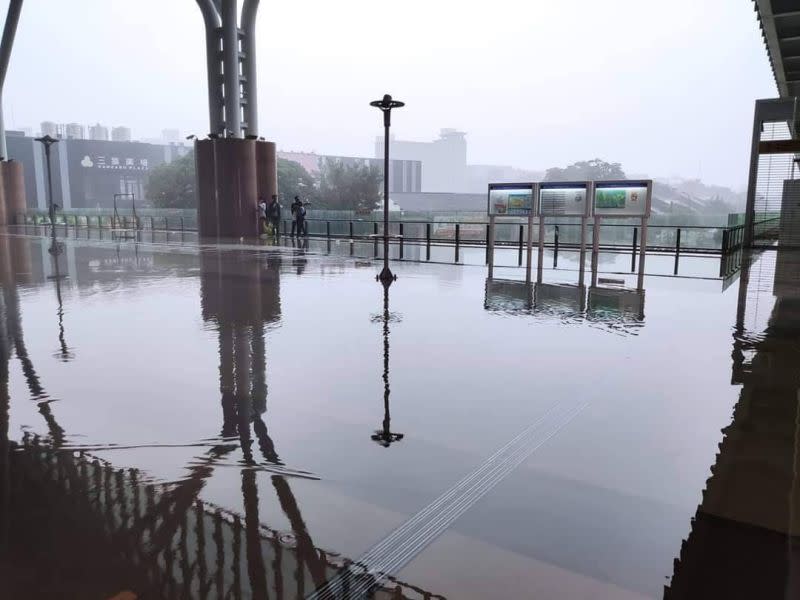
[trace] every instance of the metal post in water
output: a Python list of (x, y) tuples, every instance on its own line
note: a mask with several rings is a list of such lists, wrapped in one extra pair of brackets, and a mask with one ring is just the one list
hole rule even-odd
[(679, 261), (680, 254), (681, 234), (681, 229), (679, 228), (677, 229), (676, 238), (675, 256), (674, 267), (674, 275), (678, 275)]
[(631, 273), (634, 273), (636, 269), (636, 254), (637, 248), (638, 228), (635, 227), (633, 231), (632, 251), (631, 258)]
[(426, 222), (426, 260), (430, 261), (431, 234), (431, 224)]

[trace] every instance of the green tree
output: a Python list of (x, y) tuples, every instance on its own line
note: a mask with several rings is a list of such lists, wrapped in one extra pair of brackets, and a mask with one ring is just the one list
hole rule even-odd
[(609, 163), (598, 158), (592, 160), (576, 162), (564, 168), (553, 167), (547, 170), (545, 176), (545, 181), (571, 181), (625, 179), (626, 177), (620, 163)]
[(195, 163), (193, 151), (167, 164), (159, 165), (151, 171), (146, 188), (146, 196), (153, 206), (159, 208), (197, 208), (197, 201), (195, 191)]
[(284, 204), (290, 203), (297, 195), (304, 201), (308, 201), (315, 203), (318, 197), (315, 179), (309, 173), (300, 163), (282, 158), (277, 158), (277, 171), (278, 189)]
[(325, 159), (320, 172), (319, 181), (319, 203), (321, 207), (336, 210), (357, 210), (362, 209), (373, 210), (379, 206), (381, 198), (381, 186), (383, 182), (383, 175), (381, 170), (374, 166), (366, 164), (346, 164), (342, 161), (329, 159)]

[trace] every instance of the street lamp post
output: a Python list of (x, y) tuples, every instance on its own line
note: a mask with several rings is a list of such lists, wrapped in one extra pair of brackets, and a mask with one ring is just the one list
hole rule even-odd
[(48, 208), (51, 224), (54, 224), (55, 208), (54, 210), (53, 195), (51, 168), (51, 159), (50, 150), (51, 146), (59, 141), (58, 139), (51, 137), (49, 134), (34, 140), (42, 143), (45, 151), (48, 186)]
[(51, 167), (51, 161), (50, 150), (51, 146), (60, 140), (52, 137), (49, 134), (34, 140), (42, 143), (45, 151), (48, 186), (48, 209), (51, 226), (51, 235), (52, 241), (50, 251), (55, 257), (59, 252), (59, 246), (56, 240), (55, 223), (55, 205), (53, 201), (53, 193)]
[(384, 252), (384, 267), (377, 279), (383, 282), (390, 282), (396, 279), (389, 267), (389, 234), (388, 230), (389, 224), (389, 134), (391, 122), (391, 109), (404, 106), (404, 102), (393, 100), (390, 94), (385, 94), (382, 99), (370, 102), (371, 106), (379, 108), (383, 112), (384, 130), (384, 193), (383, 198), (384, 220), (383, 242)]

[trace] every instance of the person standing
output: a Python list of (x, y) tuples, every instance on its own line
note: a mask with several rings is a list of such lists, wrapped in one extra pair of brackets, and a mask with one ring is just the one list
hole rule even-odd
[(263, 198), (259, 198), (257, 207), (258, 211), (258, 235), (266, 234), (267, 224), (267, 202)]
[(277, 194), (272, 194), (271, 200), (266, 209), (268, 222), (272, 225), (276, 239), (279, 235), (280, 218), (281, 214), (281, 208), (279, 203)]
[(305, 222), (306, 214), (306, 210), (304, 204), (297, 198), (296, 218), (297, 224), (297, 233), (298, 237), (302, 235), (307, 235), (306, 227)]
[(292, 238), (297, 230), (297, 208), (302, 206), (299, 196), (295, 196), (290, 208), (292, 217), (292, 224), (290, 237), (291, 236)]

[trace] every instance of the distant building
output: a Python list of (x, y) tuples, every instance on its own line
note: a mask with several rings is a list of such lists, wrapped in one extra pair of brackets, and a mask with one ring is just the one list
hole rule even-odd
[[(51, 156), (54, 194), (54, 201), (64, 209), (83, 208), (112, 208), (114, 193), (134, 193), (138, 205), (146, 205), (145, 193), (150, 171), (157, 166), (171, 162), (191, 151), (192, 146), (180, 144), (149, 144), (137, 142), (64, 138), (52, 147)], [(23, 162), (28, 207), (44, 209), (47, 205), (46, 190), (46, 174), (42, 146), (31, 137), (8, 131), (7, 142), (10, 158)]]
[(163, 129), (161, 133), (161, 138), (162, 142), (166, 144), (175, 143), (180, 143), (181, 141), (180, 131), (177, 129)]
[[(390, 156), (394, 159), (420, 161), (422, 164), (421, 192), (461, 192), (467, 190), (466, 163), (466, 133), (447, 128), (441, 130), (439, 138), (431, 142), (406, 141), (390, 138)], [(375, 143), (375, 158), (382, 158), (384, 151), (384, 137), (378, 136)]]
[(131, 132), (130, 128), (122, 126), (112, 127), (111, 134), (111, 140), (118, 142), (131, 142)]
[[(390, 173), (389, 182), (390, 192), (421, 192), (422, 174), (422, 165), (420, 161), (412, 160), (404, 160), (397, 158), (390, 160)], [(383, 173), (383, 159), (339, 156), (330, 156), (304, 152), (290, 152), (278, 151), (278, 157), (299, 163), (311, 174), (317, 176), (325, 160), (332, 160), (351, 165), (359, 164), (368, 165), (378, 168)]]
[(104, 141), (109, 141), (109, 131), (107, 127), (99, 124), (91, 125), (88, 127), (89, 135), (89, 139), (93, 140)]
[[(439, 138), (430, 142), (408, 141), (390, 138), (390, 154), (392, 158), (418, 161), (422, 162), (422, 176), (421, 191), (425, 193), (440, 193), (457, 194), (485, 192), (489, 182), (533, 181), (542, 176), (541, 172), (518, 169), (510, 166), (484, 165), (467, 165), (467, 145), (465, 133), (451, 128), (440, 129)], [(384, 150), (384, 139), (380, 135), (375, 142), (375, 157), (382, 157)]]
[(64, 126), (64, 137), (68, 139), (85, 139), (85, 133), (84, 126), (80, 124), (76, 123), (69, 123)]
[(54, 138), (60, 137), (59, 132), (59, 127), (57, 123), (49, 121), (43, 121), (40, 126), (41, 128), (41, 133), (42, 137), (47, 136)]
[(545, 172), (541, 171), (524, 170), (509, 166), (493, 165), (467, 165), (467, 173), (470, 191), (475, 192), (485, 192), (488, 188), (488, 183), (523, 182), (531, 182), (543, 179)]

